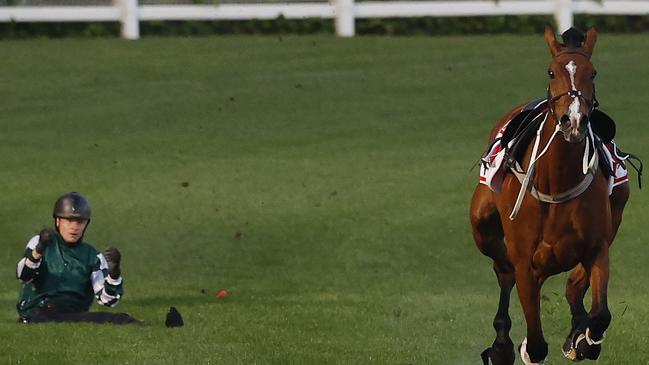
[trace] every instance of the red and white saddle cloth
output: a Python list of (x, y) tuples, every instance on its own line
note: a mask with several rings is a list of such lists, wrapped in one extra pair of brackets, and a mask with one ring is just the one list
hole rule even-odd
[[(500, 143), (494, 143), (489, 150), (483, 155), (480, 170), (479, 182), (488, 186), (493, 192), (500, 192), (502, 188), (502, 184), (506, 173), (507, 167), (504, 163), (505, 155), (505, 150)], [(613, 176), (609, 177), (609, 196), (615, 187), (628, 181), (628, 172), (617, 153), (617, 147), (613, 139), (612, 143), (605, 144), (605, 151), (609, 165), (614, 172)], [(501, 128), (496, 137), (497, 142), (501, 138), (508, 123)], [(514, 141), (510, 141), (510, 147)]]

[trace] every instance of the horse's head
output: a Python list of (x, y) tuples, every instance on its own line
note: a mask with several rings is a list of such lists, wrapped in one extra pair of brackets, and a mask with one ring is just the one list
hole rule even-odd
[(594, 80), (596, 72), (590, 60), (597, 38), (597, 32), (591, 27), (585, 35), (575, 28), (571, 28), (562, 34), (564, 44), (558, 41), (552, 28), (548, 26), (545, 31), (545, 37), (553, 57), (548, 70), (550, 80), (548, 88), (548, 99), (550, 111), (556, 120), (561, 126), (561, 130), (566, 141), (573, 143), (581, 142), (586, 137), (590, 115), (596, 105)]

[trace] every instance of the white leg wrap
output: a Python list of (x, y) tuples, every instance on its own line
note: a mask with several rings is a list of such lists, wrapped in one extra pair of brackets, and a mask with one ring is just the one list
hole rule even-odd
[(587, 328), (585, 337), (586, 337), (587, 342), (590, 346), (597, 345), (601, 345), (603, 342), (605, 338), (605, 333), (603, 334), (601, 339), (597, 341), (592, 340), (590, 335), (590, 331), (589, 328)]
[(596, 341), (591, 338), (589, 328), (587, 328), (585, 333), (580, 334), (575, 342), (575, 347), (578, 347), (577, 346), (581, 341), (586, 340), (589, 346), (600, 345), (602, 344), (605, 338), (605, 333), (600, 340)]
[(522, 343), (520, 349), (520, 355), (522, 360), (525, 365), (543, 365), (545, 362), (545, 360), (541, 360), (540, 362), (532, 362), (528, 354), (526, 349), (527, 345), (527, 338), (525, 338)]

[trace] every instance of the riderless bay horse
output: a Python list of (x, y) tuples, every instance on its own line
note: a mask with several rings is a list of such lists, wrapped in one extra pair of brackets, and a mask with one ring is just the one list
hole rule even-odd
[[(526, 121), (515, 128), (515, 138), (503, 148), (508, 152), (499, 192), (479, 183), (473, 195), (470, 213), (473, 237), (479, 250), (494, 261), (493, 267), (500, 287), (500, 299), (493, 325), (496, 331), (496, 340), (481, 354), (485, 364), (510, 365), (515, 361), (514, 345), (509, 336), (511, 321), (508, 311), (511, 290), (516, 285), (527, 326), (527, 335), (518, 350), (524, 364), (542, 364), (548, 353), (548, 346), (543, 335), (540, 312), (541, 286), (550, 275), (572, 270), (566, 285), (566, 296), (572, 315), (572, 326), (563, 348), (564, 355), (574, 361), (598, 358), (611, 315), (607, 305), (607, 287), (609, 275), (609, 248), (618, 230), (629, 194), (628, 181), (616, 186), (610, 194), (611, 170), (604, 168), (600, 146), (608, 142), (593, 132), (597, 104), (594, 81), (596, 72), (590, 60), (598, 36), (593, 27), (585, 34), (573, 28), (563, 34), (563, 44), (558, 41), (552, 28), (546, 27), (545, 37), (552, 56), (548, 71), (549, 79), (547, 98), (533, 108), (536, 123)], [(505, 116), (493, 129), (489, 140), (492, 145), (498, 143), (497, 134), (508, 134), (504, 126), (523, 113), (527, 106), (520, 106)], [(592, 291), (592, 309), (587, 312), (582, 301), (589, 287)], [(519, 132), (534, 124), (526, 143), (515, 143), (526, 138)], [(518, 146), (518, 155), (513, 151)]]

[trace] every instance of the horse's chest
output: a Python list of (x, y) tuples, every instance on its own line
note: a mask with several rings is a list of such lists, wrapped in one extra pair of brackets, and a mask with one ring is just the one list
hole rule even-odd
[(547, 275), (550, 275), (569, 270), (579, 263), (582, 250), (578, 248), (582, 243), (564, 241), (556, 242), (550, 242), (542, 241), (537, 247), (532, 257), (532, 263), (534, 268)]
[(550, 275), (570, 270), (584, 260), (588, 260), (590, 255), (596, 253), (598, 245), (603, 242), (590, 233), (588, 227), (572, 226), (561, 226), (557, 227), (546, 227), (542, 230), (544, 234), (540, 237), (534, 253), (532, 259), (533, 266), (545, 274)]

